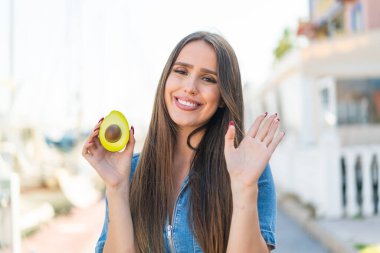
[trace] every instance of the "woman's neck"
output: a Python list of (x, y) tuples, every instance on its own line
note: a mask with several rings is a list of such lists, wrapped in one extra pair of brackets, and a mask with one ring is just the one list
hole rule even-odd
[[(176, 146), (174, 152), (174, 158), (173, 165), (175, 169), (175, 170), (179, 170), (183, 172), (186, 169), (188, 173), (189, 167), (190, 169), (190, 164), (196, 152), (187, 145), (187, 141), (188, 137), (191, 132), (192, 131), (187, 131), (182, 129), (178, 131)], [(201, 140), (204, 134), (204, 131), (200, 131), (192, 136), (190, 139), (190, 143), (192, 147), (197, 147)]]

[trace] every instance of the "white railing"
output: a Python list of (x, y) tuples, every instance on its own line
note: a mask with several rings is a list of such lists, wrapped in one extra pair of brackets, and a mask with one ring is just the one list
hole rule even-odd
[(380, 215), (379, 210), (379, 178), (380, 146), (370, 145), (372, 146), (359, 146), (342, 148), (340, 160), (340, 167), (342, 178), (342, 202), (343, 214), (350, 217), (355, 216), (365, 216)]
[(17, 175), (13, 173), (9, 174), (2, 174), (0, 170), (0, 252), (5, 253), (20, 253), (20, 233), (18, 223), (19, 219), (19, 180)]
[(342, 147), (333, 142), (317, 146), (300, 147), (294, 144), (291, 141), (280, 147), (271, 160), (271, 164), (276, 185), (279, 191), (295, 195), (305, 204), (312, 206), (316, 212), (317, 217), (335, 218), (344, 217), (354, 217), (361, 216), (365, 217), (374, 216), (380, 216), (380, 208), (379, 199), (380, 191), (379, 187), (380, 157), (380, 145), (366, 145)]

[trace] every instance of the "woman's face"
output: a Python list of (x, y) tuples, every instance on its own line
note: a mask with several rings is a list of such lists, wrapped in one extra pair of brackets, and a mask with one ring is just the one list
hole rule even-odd
[(216, 54), (212, 46), (203, 41), (199, 40), (188, 43), (180, 52), (172, 68), (167, 80), (165, 88), (165, 103), (171, 118), (182, 129), (186, 128), (192, 130), (206, 123), (216, 111), (220, 104), (220, 92), (218, 83), (217, 68), (217, 61)]

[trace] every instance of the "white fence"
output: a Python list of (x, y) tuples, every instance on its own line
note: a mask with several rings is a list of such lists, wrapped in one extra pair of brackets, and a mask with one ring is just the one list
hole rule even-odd
[(342, 200), (343, 214), (351, 217), (354, 216), (366, 216), (379, 215), (379, 170), (380, 146), (355, 146), (357, 147), (345, 148), (342, 149), (340, 160), (340, 167), (342, 178), (342, 183), (341, 187), (342, 193)]
[(18, 223), (19, 205), (19, 182), (17, 174), (1, 174), (0, 170), (0, 252), (5, 253), (20, 253), (20, 235)]
[(288, 144), (281, 147), (272, 159), (271, 163), (275, 180), (278, 188), (282, 192), (294, 194), (305, 204), (312, 206), (316, 212), (317, 217), (335, 218), (344, 217), (354, 217), (361, 216), (365, 217), (374, 216), (380, 216), (379, 207), (379, 197), (380, 193), (379, 184), (380, 145), (367, 145), (344, 147), (331, 143), (318, 146), (300, 147), (293, 145)]

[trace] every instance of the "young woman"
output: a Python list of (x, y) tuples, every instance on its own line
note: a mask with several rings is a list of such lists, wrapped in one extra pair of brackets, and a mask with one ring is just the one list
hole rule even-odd
[(277, 114), (269, 115), (265, 113), (258, 117), (245, 135), (243, 123), (243, 98), (239, 67), (234, 51), (225, 39), (216, 34), (205, 32), (197, 32), (189, 35), (180, 41), (171, 54), (166, 64), (158, 85), (150, 126), (141, 154), (132, 155), (135, 142), (133, 126), (131, 129), (131, 137), (125, 151), (113, 153), (104, 150), (98, 139), (100, 120), (83, 149), (83, 155), (105, 181), (107, 206), (104, 227), (96, 248), (96, 252), (205, 252), (209, 253), (230, 252), (268, 252), (275, 247), (275, 222), (276, 208), (275, 191), (268, 161), (285, 134), (277, 131), (280, 121)]

